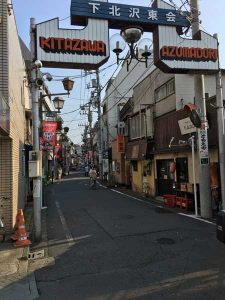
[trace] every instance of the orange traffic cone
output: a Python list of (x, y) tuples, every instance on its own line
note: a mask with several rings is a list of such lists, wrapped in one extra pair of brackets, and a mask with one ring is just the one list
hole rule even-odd
[(18, 211), (16, 219), (16, 228), (15, 232), (11, 235), (11, 239), (15, 241), (17, 240), (19, 236), (18, 233), (18, 229), (19, 225), (23, 225), (25, 221), (24, 220), (23, 212), (22, 209), (18, 209)]
[(28, 235), (25, 227), (23, 214), (22, 209), (19, 213), (18, 223), (17, 238), (16, 242), (14, 244), (15, 247), (20, 247), (27, 246), (31, 244), (31, 242), (28, 238)]

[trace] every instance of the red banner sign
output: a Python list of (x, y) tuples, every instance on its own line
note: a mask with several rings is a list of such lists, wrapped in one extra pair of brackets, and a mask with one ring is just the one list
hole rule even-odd
[(57, 122), (51, 121), (43, 121), (42, 126), (43, 134), (42, 139), (43, 137), (43, 141), (49, 145), (55, 146), (56, 144), (56, 134)]
[(118, 152), (123, 153), (125, 152), (125, 146), (124, 135), (117, 135), (117, 148)]

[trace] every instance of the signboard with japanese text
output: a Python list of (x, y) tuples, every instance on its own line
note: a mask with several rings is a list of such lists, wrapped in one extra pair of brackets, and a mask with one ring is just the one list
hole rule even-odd
[(44, 120), (47, 121), (56, 121), (57, 119), (57, 112), (53, 111), (49, 112), (46, 112), (44, 115)]
[(205, 129), (200, 129), (198, 130), (199, 144), (199, 150), (200, 164), (205, 165), (205, 164), (209, 164), (209, 160), (208, 145), (208, 141), (207, 130)]
[(190, 133), (196, 132), (197, 129), (196, 128), (191, 121), (189, 117), (179, 120), (178, 121), (179, 126), (181, 133), (181, 135), (184, 135)]
[(104, 20), (108, 20), (109, 24), (109, 28), (120, 29), (125, 26), (134, 24), (142, 27), (144, 31), (148, 32), (153, 30), (154, 26), (159, 25), (164, 25), (186, 27), (190, 25), (190, 23), (186, 17), (188, 14), (185, 12), (181, 13), (173, 9), (169, 9), (138, 6), (134, 5), (126, 5), (118, 3), (111, 3), (98, 1), (80, 0), (71, 0), (71, 24), (76, 25), (87, 26), (87, 18), (94, 18)]

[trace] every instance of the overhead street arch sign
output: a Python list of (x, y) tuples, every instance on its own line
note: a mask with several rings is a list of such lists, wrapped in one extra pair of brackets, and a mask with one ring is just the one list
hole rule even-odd
[(190, 13), (177, 10), (171, 5), (161, 0), (155, 0), (151, 7), (129, 5), (114, 3), (110, 3), (106, 0), (71, 0), (71, 24), (76, 25), (85, 26), (81, 29), (60, 29), (58, 17), (36, 25), (36, 47), (37, 59), (41, 60), (45, 67), (75, 68), (82, 69), (97, 69), (107, 61), (109, 57), (109, 29), (123, 29), (129, 26), (139, 26), (146, 32), (153, 32), (154, 64), (159, 68), (165, 72), (176, 73), (210, 73), (218, 71), (218, 42), (214, 37), (202, 31), (199, 32), (198, 39), (188, 39), (181, 36), (184, 28), (190, 27)]

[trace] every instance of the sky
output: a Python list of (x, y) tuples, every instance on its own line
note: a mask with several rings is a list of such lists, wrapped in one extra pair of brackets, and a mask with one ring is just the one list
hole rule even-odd
[[(12, 0), (14, 12), (16, 20), (18, 32), (29, 49), (29, 26), (31, 17), (36, 19), (36, 24), (56, 17), (59, 17), (61, 28), (75, 28), (70, 25), (70, 6), (71, 0)], [(80, 114), (79, 109), (80, 105), (87, 103), (90, 97), (91, 90), (86, 88), (88, 84), (94, 76), (90, 74), (89, 75), (81, 78), (75, 78), (75, 83), (74, 88), (69, 98), (65, 95), (65, 104), (62, 112), (62, 116), (64, 120), (64, 126), (70, 127), (69, 136), (74, 143), (82, 144), (82, 139), (81, 135), (84, 129), (83, 125), (87, 122), (87, 117)], [(221, 68), (225, 68), (225, 28), (224, 15), (225, 4), (224, 0), (199, 0), (200, 16), (201, 23), (200, 25), (200, 29), (210, 34), (216, 33), (219, 35), (220, 51), (220, 60)], [(51, 73), (54, 79), (52, 82), (48, 83), (49, 88), (52, 93), (64, 92), (61, 80), (65, 77), (80, 77), (84, 74), (84, 70), (64, 69), (57, 69), (43, 68), (42, 71)], [(111, 52), (109, 61), (99, 69), (104, 69), (100, 74), (101, 85), (105, 86), (117, 67), (115, 54)], [(107, 2), (113, 2), (115, 3), (137, 5), (137, 0), (110, 0)], [(151, 1), (138, 0), (138, 6), (150, 6)], [(167, 0), (167, 2), (172, 2), (179, 6), (187, 0)], [(93, 118), (95, 121), (98, 115), (94, 113)], [(110, 36), (116, 32), (110, 30)], [(70, 112), (75, 110), (77, 111), (70, 113)]]

